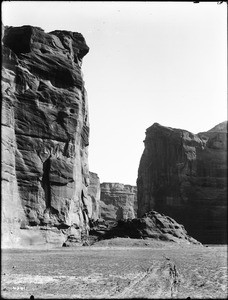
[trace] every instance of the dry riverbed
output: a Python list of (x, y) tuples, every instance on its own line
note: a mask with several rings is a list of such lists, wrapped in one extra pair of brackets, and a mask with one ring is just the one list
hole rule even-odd
[(217, 298), (227, 298), (227, 246), (210, 246), (180, 245), (165, 242), (117, 238), (115, 239), (102, 241), (93, 246), (83, 247), (47, 249), (23, 249), (2, 250), (1, 289), (1, 296), (6, 299), (29, 299), (32, 294), (36, 299), (91, 298), (142, 298), (159, 299), (168, 298)]

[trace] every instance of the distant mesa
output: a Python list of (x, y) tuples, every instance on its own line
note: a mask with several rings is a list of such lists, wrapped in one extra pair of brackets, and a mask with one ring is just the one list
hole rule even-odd
[(100, 208), (101, 212), (101, 218), (108, 221), (117, 221), (121, 219), (134, 219), (137, 215), (137, 190), (136, 186), (126, 185), (118, 183), (111, 183), (105, 182), (101, 184)]

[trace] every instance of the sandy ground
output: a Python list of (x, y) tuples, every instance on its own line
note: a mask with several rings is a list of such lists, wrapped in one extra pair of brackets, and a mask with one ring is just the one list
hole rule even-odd
[(119, 298), (147, 298), (151, 299), (178, 298), (185, 299), (189, 297), (193, 298), (216, 299), (227, 298), (227, 246), (213, 246), (205, 247), (201, 246), (177, 245), (172, 243), (152, 241), (123, 239), (118, 238), (100, 242), (93, 246), (68, 248), (48, 249), (50, 250), (34, 249), (2, 250), (1, 289), (1, 296), (6, 299), (29, 299), (32, 294), (36, 299), (91, 298)]

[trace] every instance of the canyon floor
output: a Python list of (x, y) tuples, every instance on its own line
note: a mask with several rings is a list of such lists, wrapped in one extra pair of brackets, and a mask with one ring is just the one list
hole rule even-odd
[(8, 249), (2, 250), (1, 286), (1, 297), (7, 299), (29, 299), (32, 294), (35, 299), (51, 299), (114, 298), (147, 298), (151, 299), (178, 298), (184, 299), (189, 298), (214, 298), (218, 299), (227, 298), (227, 246), (204, 246), (176, 244), (168, 242), (145, 240), (138, 240), (123, 238), (114, 239), (101, 241), (92, 246), (83, 246), (71, 248), (39, 249)]

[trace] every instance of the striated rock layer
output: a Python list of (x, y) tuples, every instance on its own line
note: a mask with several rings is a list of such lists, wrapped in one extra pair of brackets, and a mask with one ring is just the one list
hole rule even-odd
[(89, 201), (88, 194), (89, 177), (88, 164), (89, 125), (87, 97), (81, 69), (82, 59), (90, 51), (81, 33), (66, 31), (54, 31), (46, 34), (41, 28), (28, 26), (20, 27), (5, 27), (4, 31), (2, 51), (3, 55), (2, 78), (2, 91), (3, 95), (2, 112), (2, 246), (42, 245), (48, 243), (60, 246), (69, 236), (79, 243), (82, 235), (87, 233), (89, 221), (93, 213), (88, 213), (87, 205)]
[(157, 123), (154, 124), (146, 130), (145, 148), (142, 155), (138, 171), (137, 187), (138, 191), (138, 216), (141, 217), (145, 213), (153, 209), (170, 216), (180, 223), (184, 225), (189, 234), (203, 243), (227, 243), (227, 122), (223, 122), (208, 131), (197, 134), (193, 134), (185, 130), (171, 128), (162, 126)]
[(122, 219), (132, 219), (136, 217), (137, 213), (137, 191), (136, 186), (126, 185), (118, 183), (105, 183), (107, 182), (101, 184), (100, 208), (101, 212), (101, 216), (104, 220), (111, 221), (116, 221)]

